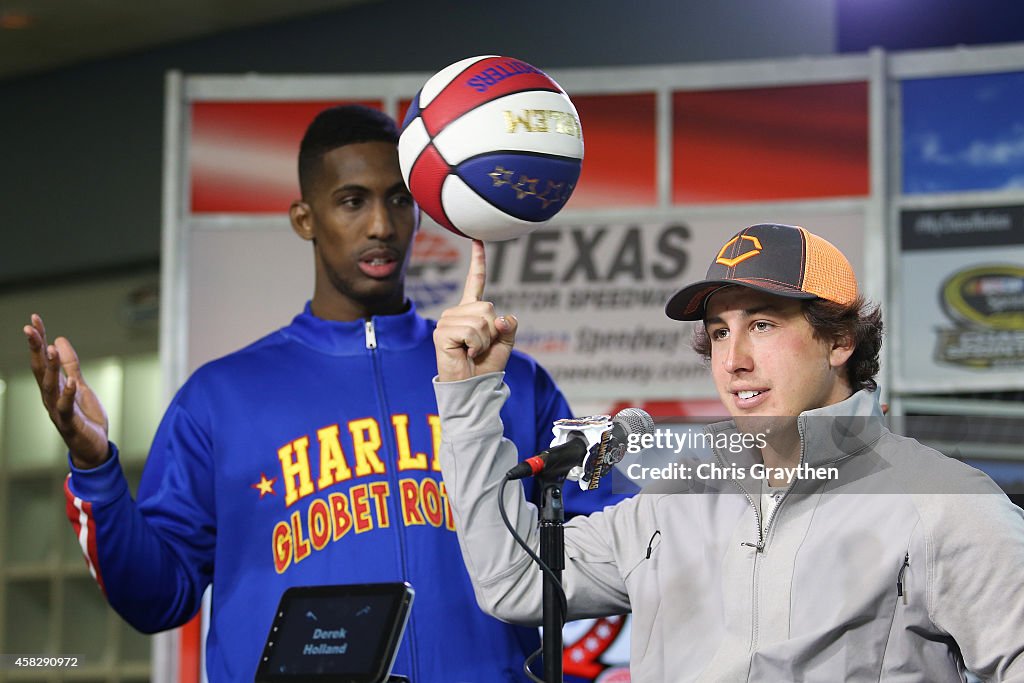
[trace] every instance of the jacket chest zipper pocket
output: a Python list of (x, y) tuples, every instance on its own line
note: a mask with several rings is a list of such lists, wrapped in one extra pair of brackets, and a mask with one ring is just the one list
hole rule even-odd
[(646, 555), (645, 559), (650, 560), (653, 552), (657, 548), (660, 543), (656, 544), (655, 541), (661, 534), (660, 530), (655, 530), (649, 541), (646, 551)]
[(903, 603), (907, 604), (908, 599), (905, 594), (904, 585), (904, 578), (906, 570), (910, 566), (909, 559), (909, 552), (905, 554), (904, 561), (899, 571), (897, 578), (897, 591), (898, 597), (903, 599)]

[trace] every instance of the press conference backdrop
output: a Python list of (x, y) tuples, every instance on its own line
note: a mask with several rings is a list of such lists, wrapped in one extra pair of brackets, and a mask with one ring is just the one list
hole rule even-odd
[[(984, 78), (1024, 69), (1024, 48), (989, 48), (890, 55), (877, 51), (865, 55), (654, 68), (581, 69), (551, 72), (578, 105), (586, 146), (583, 172), (573, 199), (553, 223), (513, 242), (489, 245), (488, 298), (523, 321), (519, 344), (550, 369), (578, 412), (611, 412), (624, 405), (640, 405), (663, 419), (684, 420), (719, 411), (705, 369), (688, 348), (689, 327), (664, 319), (663, 302), (677, 284), (702, 277), (707, 261), (736, 230), (753, 222), (799, 223), (831, 240), (851, 258), (867, 296), (888, 306), (892, 346), (920, 343), (923, 332), (893, 323), (892, 311), (909, 311), (922, 302), (911, 292), (899, 241), (900, 213), (971, 202), (978, 206), (1024, 204), (1024, 193), (1014, 184), (983, 181), (965, 194), (958, 187), (916, 185), (937, 153), (955, 152), (963, 130), (940, 130), (939, 144), (900, 144), (925, 131), (908, 130), (901, 102), (914, 102), (912, 84), (955, 76)], [(294, 159), (305, 124), (327, 104), (358, 101), (399, 116), (430, 73), (338, 77), (184, 76), (173, 72), (168, 78), (162, 350), (165, 372), (175, 386), (194, 368), (290, 321), (313, 290), (312, 248), (291, 233), (285, 210), (298, 193)], [(433, 316), (458, 299), (465, 271), (468, 242), (427, 223), (416, 239), (407, 291), (422, 313)], [(566, 628), (565, 673), (573, 680), (626, 680), (629, 619), (589, 620)], [(908, 393), (950, 389), (943, 372), (917, 371), (913, 354), (884, 356), (882, 386), (898, 417)], [(973, 387), (1024, 388), (1024, 369), (1012, 362), (972, 370)], [(889, 173), (902, 149), (932, 158), (903, 165), (903, 179)], [(1024, 158), (1012, 150), (1001, 158), (1024, 177)], [(968, 153), (950, 155), (955, 163), (976, 163)]]

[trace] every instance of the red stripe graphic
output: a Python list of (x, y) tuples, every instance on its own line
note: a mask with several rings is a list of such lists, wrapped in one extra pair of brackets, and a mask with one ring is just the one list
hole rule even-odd
[(191, 213), (287, 214), (289, 204), (299, 196), (295, 159), (306, 127), (318, 113), (328, 106), (351, 102), (381, 109), (383, 104), (378, 100), (347, 101), (316, 100), (312, 101), (261, 102), (244, 101), (222, 102), (195, 102), (191, 108), (191, 136), (187, 139)]
[(66, 501), (66, 514), (73, 527), (85, 560), (91, 574), (106, 595), (105, 587), (99, 567), (95, 527), (92, 511), (92, 504), (81, 500), (70, 489), (70, 473), (65, 480), (64, 488)]

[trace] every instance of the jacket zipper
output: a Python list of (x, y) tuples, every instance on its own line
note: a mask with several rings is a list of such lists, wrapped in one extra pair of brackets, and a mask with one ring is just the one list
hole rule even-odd
[[(790, 481), (786, 489), (773, 508), (771, 513), (765, 523), (764, 528), (764, 532), (765, 538), (762, 538), (762, 549), (766, 540), (767, 534), (771, 529), (771, 525), (778, 511), (788, 496), (794, 482)], [(797, 424), (801, 450), (799, 463), (803, 464), (805, 460), (805, 437), (803, 428), (803, 424), (798, 418)]]
[(377, 347), (377, 343), (374, 325), (371, 318), (365, 322), (365, 330), (366, 348), (369, 350), (375, 350)]
[[(364, 324), (366, 347), (369, 353), (376, 387), (385, 424), (381, 424), (382, 443), (385, 443), (392, 454), (397, 455), (397, 448), (391, 433), (390, 412), (387, 400), (377, 352), (378, 344), (373, 320), (369, 317)], [(393, 525), (399, 542), (400, 558), (403, 577), (409, 577), (407, 560), (408, 554), (404, 532), (404, 525), (398, 522), (402, 519), (399, 500), (401, 493), (398, 487), (397, 475), (395, 471), (397, 464), (393, 457), (386, 465), (389, 485), (394, 487), (392, 494), (389, 498), (391, 505), (390, 513), (395, 521)], [(419, 679), (416, 638), (408, 638), (412, 671), (409, 673), (414, 681)], [(410, 616), (409, 630), (415, 632), (415, 615)]]
[(753, 560), (751, 594), (752, 622), (752, 632), (750, 649), (751, 653), (757, 640), (758, 625), (757, 610), (757, 597), (758, 587), (759, 565), (758, 559), (760, 554), (764, 551), (764, 539), (761, 527), (760, 513), (752, 498), (737, 482), (737, 486), (741, 489), (754, 511), (758, 537), (757, 543), (745, 542), (741, 543), (742, 546), (752, 547), (756, 550)]
[[(788, 496), (789, 491), (792, 487), (792, 481), (775, 505), (762, 528), (760, 510), (746, 490), (740, 487), (755, 512), (755, 521), (757, 526), (758, 540), (756, 544), (747, 542), (742, 545), (756, 548), (752, 573), (752, 594), (751, 599), (752, 625), (750, 653), (756, 648), (759, 636), (759, 601), (758, 596), (760, 565), (758, 556), (765, 552), (768, 533), (771, 531), (771, 525), (776, 515)], [(801, 454), (800, 462), (804, 462), (805, 437), (802, 423), (798, 419), (797, 424), (800, 441)]]
[(751, 654), (755, 649), (759, 638), (759, 595), (760, 555), (764, 552), (765, 546), (764, 534), (761, 529), (760, 516), (759, 510), (755, 506), (755, 518), (758, 524), (758, 542), (753, 560), (752, 577), (752, 631), (750, 649)]
[[(753, 653), (758, 637), (758, 612), (757, 608), (758, 602), (757, 598), (758, 588), (759, 566), (758, 558), (760, 554), (764, 552), (765, 541), (761, 523), (761, 515), (758, 507), (749, 493), (734, 479), (733, 482), (745, 496), (755, 515), (755, 524), (757, 532), (757, 543), (744, 542), (740, 545), (753, 548), (756, 550), (753, 560), (751, 594), (752, 627), (750, 647), (749, 651)], [(719, 455), (717, 449), (712, 449), (715, 456), (723, 466), (727, 465)]]

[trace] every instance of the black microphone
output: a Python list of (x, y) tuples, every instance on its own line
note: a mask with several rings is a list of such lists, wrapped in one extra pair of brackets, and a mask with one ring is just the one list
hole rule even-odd
[[(508, 471), (504, 477), (508, 480), (516, 480), (544, 473), (553, 477), (563, 476), (575, 467), (582, 465), (587, 455), (593, 453), (593, 468), (589, 462), (587, 469), (600, 468), (598, 477), (621, 460), (625, 454), (629, 436), (634, 433), (639, 435), (652, 433), (654, 428), (653, 418), (642, 409), (626, 408), (619, 412), (601, 435), (600, 440), (591, 447), (584, 432), (577, 430), (571, 431), (565, 443), (549, 448), (519, 463)], [(577, 418), (567, 422), (592, 422), (595, 418)], [(606, 421), (607, 416), (600, 416)]]

